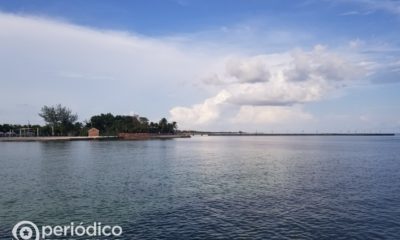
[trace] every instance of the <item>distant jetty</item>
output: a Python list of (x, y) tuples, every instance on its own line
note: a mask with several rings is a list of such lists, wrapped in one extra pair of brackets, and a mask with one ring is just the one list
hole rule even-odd
[(219, 132), (217, 133), (207, 133), (208, 136), (395, 136), (395, 133), (249, 133), (229, 132)]

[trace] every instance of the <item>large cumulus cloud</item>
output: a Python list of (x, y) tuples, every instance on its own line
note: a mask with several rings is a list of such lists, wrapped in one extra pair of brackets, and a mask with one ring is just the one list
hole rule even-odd
[[(304, 113), (298, 105), (319, 100), (327, 96), (334, 90), (348, 85), (366, 75), (366, 70), (359, 64), (339, 54), (328, 50), (322, 46), (318, 45), (309, 51), (298, 49), (286, 53), (227, 59), (225, 68), (219, 73), (214, 73), (207, 79), (206, 84), (216, 84), (221, 88), (219, 93), (214, 97), (208, 98), (202, 103), (187, 107), (175, 107), (170, 112), (173, 119), (194, 124), (203, 124), (216, 119), (221, 115), (217, 114), (225, 107), (229, 105), (237, 106), (237, 112), (230, 120), (234, 122), (241, 122), (246, 121), (259, 123), (263, 122), (268, 123), (280, 119), (277, 115), (294, 118), (297, 116), (303, 120), (311, 119), (310, 114)], [(196, 116), (196, 119), (189, 119), (188, 116)]]

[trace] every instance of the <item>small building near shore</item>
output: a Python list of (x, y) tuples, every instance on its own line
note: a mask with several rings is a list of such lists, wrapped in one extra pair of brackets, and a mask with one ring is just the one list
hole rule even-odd
[(96, 128), (92, 128), (88, 130), (88, 136), (91, 137), (98, 137), (99, 135), (99, 130)]

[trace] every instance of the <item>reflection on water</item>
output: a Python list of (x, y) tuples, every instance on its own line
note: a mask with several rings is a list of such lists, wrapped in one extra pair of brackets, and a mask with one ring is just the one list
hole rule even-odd
[(22, 220), (30, 220), (38, 224), (57, 225), (69, 224), (71, 221), (89, 223), (94, 221), (123, 226), (123, 239), (192, 239), (239, 238), (264, 239), (268, 238), (287, 239), (297, 238), (306, 239), (352, 238), (356, 239), (381, 238), (397, 239), (400, 235), (400, 139), (396, 137), (195, 137), (191, 139), (180, 139), (168, 141), (116, 141), (25, 143), (0, 143), (0, 224), (0, 238), (10, 239), (12, 226)]

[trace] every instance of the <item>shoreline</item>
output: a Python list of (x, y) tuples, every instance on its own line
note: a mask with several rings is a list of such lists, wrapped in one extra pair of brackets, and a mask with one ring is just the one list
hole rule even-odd
[[(98, 141), (111, 140), (120, 141), (155, 140), (167, 140), (181, 138), (191, 138), (191, 135), (185, 134), (180, 134), (176, 135), (147, 135), (113, 136), (61, 136), (39, 137), (0, 137), (0, 142), (44, 142), (67, 141)], [(395, 136), (395, 133), (259, 133), (255, 134), (249, 133), (209, 133), (203, 135), (214, 137), (222, 136), (226, 137), (235, 137), (258, 136), (288, 136), (292, 137), (311, 136), (356, 136), (360, 137), (365, 136)]]
[(145, 138), (141, 137), (131, 138), (124, 138), (117, 136), (90, 136), (92, 137), (86, 136), (58, 136), (52, 137), (54, 136), (48, 137), (0, 137), (0, 142), (44, 142), (67, 141), (93, 141), (116, 140), (122, 141), (135, 140), (145, 140), (166, 139), (164, 140), (179, 138), (190, 138), (190, 136), (188, 135), (155, 135), (153, 136), (148, 136)]
[(16, 136), (18, 137), (0, 137), (0, 142), (33, 142), (38, 141), (42, 142), (55, 141), (81, 141), (100, 140), (115, 140), (118, 138), (115, 136), (100, 136), (96, 137), (80, 136), (66, 136), (36, 137), (20, 137)]

